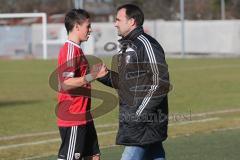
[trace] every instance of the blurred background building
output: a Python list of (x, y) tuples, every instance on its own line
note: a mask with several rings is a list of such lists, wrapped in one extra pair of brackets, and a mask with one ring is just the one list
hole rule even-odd
[[(186, 55), (240, 55), (240, 0), (150, 0), (146, 1), (142, 0), (20, 0), (0, 0), (0, 15), (8, 13), (46, 13), (47, 23), (47, 58), (56, 58), (60, 47), (67, 37), (64, 27), (64, 17), (66, 12), (73, 8), (84, 8), (91, 14), (93, 25), (92, 23), (93, 32), (88, 43), (83, 44), (86, 53), (99, 55), (102, 54), (113, 54), (117, 51), (108, 52), (104, 50), (109, 41), (117, 44), (118, 37), (114, 25), (115, 10), (119, 5), (127, 3), (132, 3), (141, 7), (145, 14), (145, 20), (144, 28), (146, 32), (157, 38), (163, 46), (168, 55), (178, 55), (183, 52)], [(43, 53), (43, 35), (41, 31), (43, 30), (42, 17), (32, 17), (28, 18), (0, 18), (0, 57), (22, 57), (29, 56), (41, 58)], [(185, 3), (184, 4), (184, 21), (180, 21), (183, 14), (181, 11), (181, 2)]]
[[(147, 0), (149, 1), (141, 0), (80, 0), (34, 0), (0, 0), (0, 13), (19, 13), (44, 12), (51, 16), (55, 14), (63, 14), (70, 9), (76, 6), (81, 6), (87, 10), (92, 14), (93, 21), (102, 22), (108, 21), (108, 17), (111, 15), (114, 15), (114, 11), (116, 7), (122, 4), (129, 3), (136, 4), (142, 8), (145, 14), (146, 19), (154, 19), (175, 20), (179, 20), (179, 8), (180, 0)], [(186, 14), (185, 19), (192, 20), (212, 20), (221, 19), (221, 0), (185, 0), (185, 10)], [(240, 0), (225, 0), (225, 5), (226, 19), (240, 19)]]

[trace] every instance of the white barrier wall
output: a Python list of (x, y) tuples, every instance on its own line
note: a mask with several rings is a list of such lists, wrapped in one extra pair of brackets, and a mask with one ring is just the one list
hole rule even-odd
[[(240, 55), (240, 20), (227, 20), (223, 21), (185, 21), (185, 49), (186, 53), (197, 54), (212, 54), (219, 55), (223, 54)], [(166, 53), (166, 54), (177, 53), (181, 53), (181, 25), (180, 21), (168, 21), (157, 20), (153, 21), (145, 21), (144, 26), (145, 32), (151, 35), (157, 39), (163, 47)], [(82, 47), (86, 54), (94, 54), (98, 55), (103, 54), (113, 54), (117, 53), (117, 49), (111, 52), (104, 51), (104, 47), (107, 42), (113, 42), (118, 45), (117, 40), (121, 38), (117, 36), (117, 31), (113, 23), (92, 23), (92, 29), (93, 31), (88, 41), (88, 42), (82, 44)], [(47, 32), (48, 42), (48, 58), (56, 58), (58, 54), (61, 45), (66, 41), (67, 35), (63, 24), (48, 24)], [(31, 28), (31, 32), (28, 32), (29, 39), (31, 39), (31, 49), (33, 53), (37, 57), (42, 57), (42, 37), (41, 30), (42, 28), (40, 24), (34, 24)], [(5, 36), (3, 41), (1, 38), (0, 46), (4, 46), (5, 49), (7, 46), (3, 45), (3, 42), (10, 40), (10, 37)], [(0, 26), (0, 31), (4, 32), (0, 34), (5, 34), (4, 30)], [(6, 53), (6, 49), (3, 51), (0, 50), (0, 54)], [(14, 35), (15, 32), (11, 31)], [(20, 40), (26, 39), (25, 37)], [(17, 30), (16, 28), (16, 32), (20, 32)], [(15, 41), (12, 43), (16, 43)]]
[[(82, 42), (81, 46), (85, 53), (86, 54), (90, 55), (95, 54), (112, 54), (112, 52), (106, 52), (104, 49), (104, 45), (108, 42), (113, 42), (117, 44), (117, 40), (120, 38), (117, 36), (117, 32), (115, 28), (112, 23), (92, 23), (92, 32), (87, 42)], [(57, 55), (61, 46), (62, 45), (63, 45), (67, 38), (67, 34), (65, 29), (64, 24), (48, 24), (47, 30), (47, 34), (48, 40), (47, 39), (48, 49), (48, 57), (52, 58), (57, 57)], [(37, 24), (33, 25), (32, 26), (32, 39), (33, 51), (34, 55), (37, 55), (37, 57), (41, 57), (42, 53), (41, 44), (42, 37), (41, 32), (41, 25)]]
[(95, 40), (95, 51), (96, 49), (98, 53), (99, 51), (99, 54), (105, 54), (103, 53), (107, 51), (104, 50), (104, 45), (108, 42), (113, 42), (117, 44), (117, 40), (121, 38), (117, 36), (117, 32), (116, 28), (115, 28), (113, 23), (93, 23), (92, 26), (92, 30), (93, 30), (92, 34)]
[(31, 39), (30, 34), (31, 36), (31, 30), (30, 32), (31, 27), (25, 26), (13, 26), (7, 27), (9, 26), (0, 26), (0, 56), (13, 56), (18, 57), (23, 55), (27, 55), (31, 53)]
[[(50, 58), (55, 58), (58, 56), (59, 50), (62, 44), (65, 42), (67, 38), (67, 34), (64, 27), (64, 24), (48, 24), (47, 27), (47, 53), (48, 53), (47, 57)], [(42, 25), (40, 24), (33, 24), (31, 28), (32, 32), (31, 38), (32, 40), (32, 53), (35, 57), (39, 57), (39, 58), (43, 57), (42, 40), (43, 40), (42, 29)]]
[[(187, 53), (191, 53), (222, 54), (240, 54), (240, 20), (236, 21), (185, 21), (185, 49)], [(157, 31), (156, 37), (162, 44), (166, 52), (170, 53), (179, 52), (181, 51), (181, 32), (180, 26), (181, 26), (180, 22), (170, 22), (158, 21), (157, 26), (158, 30)]]
[(191, 22), (187, 22), (186, 31), (186, 50), (189, 52), (212, 53), (219, 54), (240, 54), (240, 21), (198, 21), (194, 22), (196, 23)]
[(180, 53), (181, 51), (181, 25), (179, 21), (157, 21), (155, 22), (157, 27), (156, 32), (155, 38), (158, 40), (164, 49), (166, 53)]
[[(195, 53), (208, 54), (240, 54), (240, 20), (228, 20), (226, 21), (185, 21), (185, 49), (186, 53), (197, 54)], [(181, 53), (181, 23), (178, 21), (166, 21), (158, 20), (156, 21), (145, 21), (144, 26), (145, 32), (153, 36), (160, 42), (164, 49), (166, 53)], [(109, 24), (101, 24), (97, 23), (92, 26), (99, 28), (98, 29), (106, 36), (101, 36), (96, 43), (96, 48), (102, 48), (103, 44), (110, 41), (116, 42), (116, 30), (112, 23), (110, 27)]]

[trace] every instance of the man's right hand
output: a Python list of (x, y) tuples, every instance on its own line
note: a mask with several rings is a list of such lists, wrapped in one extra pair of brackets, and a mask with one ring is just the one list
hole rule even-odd
[(108, 72), (108, 70), (105, 64), (102, 64), (101, 63), (93, 65), (92, 70), (91, 68), (91, 72), (90, 72), (94, 79), (100, 78), (105, 76)]

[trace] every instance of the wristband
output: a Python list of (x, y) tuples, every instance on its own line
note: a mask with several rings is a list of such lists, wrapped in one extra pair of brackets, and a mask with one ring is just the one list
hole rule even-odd
[(89, 83), (93, 81), (94, 79), (92, 75), (91, 74), (87, 74), (86, 76), (85, 74), (85, 80)]

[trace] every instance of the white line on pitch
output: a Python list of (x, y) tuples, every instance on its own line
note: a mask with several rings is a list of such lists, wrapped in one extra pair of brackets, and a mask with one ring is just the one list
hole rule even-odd
[[(23, 138), (37, 136), (41, 136), (48, 135), (57, 134), (60, 132), (56, 131), (49, 131), (47, 132), (42, 132), (27, 134), (18, 135), (12, 136), (0, 137), (0, 141), (3, 140), (12, 140), (20, 138)], [(114, 127), (119, 125), (116, 123), (112, 124), (108, 124), (100, 125), (96, 125), (96, 128), (101, 128)]]
[[(33, 142), (25, 143), (16, 144), (8, 145), (0, 147), (0, 150), (14, 148), (25, 146), (37, 145), (42, 144), (51, 143), (60, 142), (60, 138), (54, 138), (56, 139), (45, 140)], [(116, 131), (108, 131), (104, 132), (101, 132), (96, 135), (100, 136), (112, 134), (118, 132)]]
[[(49, 135), (56, 134), (59, 132), (57, 131), (50, 131), (48, 132), (40, 132), (36, 133), (26, 134), (11, 136), (0, 137), (0, 141), (3, 140), (12, 140), (20, 138), (24, 138), (28, 137), (39, 136)], [(224, 110), (208, 112), (200, 113), (191, 114), (191, 117), (197, 117), (208, 116), (216, 114), (230, 113), (235, 112), (240, 112), (240, 109), (227, 109), (229, 110)], [(102, 128), (113, 127), (118, 126), (118, 123), (114, 123), (112, 124), (96, 125), (96, 128)], [(169, 118), (171, 119), (171, 115)]]
[[(52, 156), (52, 154), (47, 154), (39, 156), (25, 158), (21, 159), (17, 159), (20, 160), (31, 160), (35, 159), (42, 158), (50, 156)], [(228, 127), (230, 128), (216, 129), (211, 130), (214, 131), (219, 132), (224, 131), (233, 130), (240, 129), (240, 127)], [(107, 146), (101, 147), (101, 149), (113, 147), (116, 147), (118, 145), (111, 145)], [(179, 135), (178, 137), (180, 137)], [(176, 136), (175, 138), (177, 138)]]
[(208, 116), (216, 114), (233, 113), (231, 112), (240, 112), (240, 109), (229, 109), (227, 110), (222, 110), (209, 112), (199, 113), (192, 114), (193, 117), (197, 117)]
[(233, 68), (239, 68), (240, 66), (240, 65), (217, 65), (213, 66), (201, 67), (195, 67), (187, 68), (183, 68), (171, 69), (170, 67), (169, 71), (189, 71), (202, 70), (209, 69), (207, 70), (212, 69), (218, 69)]
[(206, 122), (211, 121), (219, 120), (221, 118), (217, 117), (213, 117), (215, 118), (209, 118), (198, 120), (194, 120), (182, 122), (173, 123), (169, 124), (169, 126), (182, 125), (196, 123)]
[(233, 130), (240, 129), (240, 127), (230, 127), (228, 128), (224, 128), (214, 129), (211, 131), (217, 131), (215, 132), (224, 131)]
[(18, 144), (8, 145), (0, 147), (0, 150), (14, 148), (25, 146), (34, 145), (36, 145), (48, 143), (54, 143), (60, 141), (60, 139), (58, 138), (54, 138), (56, 139), (47, 140), (32, 142), (26, 143), (22, 143)]
[[(58, 138), (54, 138), (56, 139), (46, 140), (38, 141), (34, 142), (24, 143), (18, 144), (14, 144), (0, 147), (0, 150), (5, 149), (20, 147), (24, 146), (35, 145), (43, 144), (48, 143), (54, 143), (60, 141), (60, 139)], [(169, 126), (180, 125), (190, 124), (193, 123), (206, 122), (220, 119), (217, 117), (214, 118), (209, 118), (200, 120), (196, 120), (184, 122), (177, 123), (171, 124), (169, 124)], [(100, 136), (112, 134), (118, 132), (116, 131), (105, 131), (107, 132), (102, 132), (98, 133), (98, 136)]]

